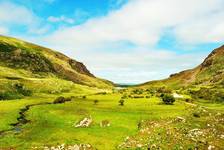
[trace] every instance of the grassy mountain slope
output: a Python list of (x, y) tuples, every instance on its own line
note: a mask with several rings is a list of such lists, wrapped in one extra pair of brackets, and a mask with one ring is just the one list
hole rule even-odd
[(222, 47), (216, 49), (206, 58), (202, 64), (193, 69), (183, 71), (179, 73), (173, 74), (168, 78), (163, 80), (153, 81), (145, 83), (141, 86), (145, 87), (150, 86), (166, 86), (174, 88), (179, 88), (185, 86), (195, 85), (199, 85), (203, 86), (203, 85), (207, 86), (212, 85), (223, 85), (224, 83), (224, 46), (220, 46)]
[(156, 89), (166, 89), (166, 91), (176, 90), (180, 93), (190, 95), (195, 99), (203, 99), (215, 102), (224, 102), (224, 46), (221, 46), (221, 47), (214, 50), (203, 62), (203, 63), (193, 69), (182, 71), (182, 72), (170, 75), (170, 77), (166, 79), (162, 80), (148, 82), (144, 84), (137, 86), (137, 88)]
[[(0, 74), (1, 78), (6, 78), (10, 76), (11, 78), (15, 78), (22, 75), (17, 72), (22, 72), (23, 76), (27, 76), (32, 78), (43, 79), (50, 76), (50, 77), (55, 78), (62, 80), (66, 80), (71, 81), (78, 84), (85, 85), (93, 87), (106, 88), (110, 88), (114, 85), (111, 82), (98, 78), (91, 74), (86, 67), (82, 63), (68, 57), (60, 53), (47, 48), (46, 48), (20, 40), (13, 38), (2, 36), (0, 36), (0, 62), (1, 70), (8, 70), (4, 74)], [(10, 68), (14, 70), (9, 72)], [(14, 72), (13, 74), (10, 72)]]

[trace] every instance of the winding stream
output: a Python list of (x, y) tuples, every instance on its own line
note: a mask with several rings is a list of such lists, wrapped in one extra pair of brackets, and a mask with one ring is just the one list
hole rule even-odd
[(21, 130), (21, 126), (22, 126), (30, 122), (31, 121), (27, 119), (26, 116), (26, 112), (30, 110), (31, 107), (40, 106), (40, 105), (44, 105), (55, 104), (52, 102), (42, 102), (44, 103), (30, 104), (25, 106), (24, 108), (20, 109), (19, 114), (19, 118), (18, 116), (17, 121), (18, 122), (14, 123), (13, 123), (9, 125), (13, 127), (10, 129), (0, 131), (0, 137), (5, 135), (6, 133), (16, 131), (16, 132), (20, 132)]
[[(43, 105), (57, 104), (61, 104), (60, 103), (48, 102), (44, 102), (40, 103), (26, 105), (23, 109), (22, 107), (19, 112), (19, 117), (17, 118), (17, 122), (15, 123), (10, 124), (11, 127), (12, 125), (12, 128), (5, 130), (0, 131), (0, 138), (2, 137), (9, 132), (21, 132), (22, 129), (20, 128), (24, 125), (28, 123), (30, 123), (30, 119), (29, 121), (26, 117), (26, 112), (30, 110), (33, 107)], [(71, 101), (63, 101), (65, 102), (61, 102), (64, 103), (69, 102)], [(88, 94), (91, 95), (93, 94)], [(87, 96), (89, 95), (84, 95)], [(77, 96), (76, 98), (78, 98)]]

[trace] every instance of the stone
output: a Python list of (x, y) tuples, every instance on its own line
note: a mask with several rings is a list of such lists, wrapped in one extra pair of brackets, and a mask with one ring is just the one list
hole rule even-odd
[(84, 118), (84, 119), (79, 122), (79, 123), (75, 125), (76, 128), (81, 127), (89, 127), (92, 122), (92, 118)]
[(185, 118), (178, 116), (175, 120), (175, 121), (180, 122), (186, 122)]
[(208, 148), (208, 150), (211, 150), (215, 148), (215, 146), (209, 145)]
[(107, 120), (103, 120), (102, 122), (101, 120), (100, 126), (103, 127), (109, 127), (110, 126), (110, 122)]
[(156, 148), (157, 147), (156, 144), (152, 144), (151, 147), (152, 148)]
[(140, 148), (144, 145), (140, 144), (135, 145), (139, 148)]

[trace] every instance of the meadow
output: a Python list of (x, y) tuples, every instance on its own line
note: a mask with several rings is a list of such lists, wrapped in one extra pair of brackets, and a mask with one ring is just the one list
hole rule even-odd
[[(68, 145), (81, 144), (87, 144), (91, 145), (91, 149), (103, 149), (107, 150), (114, 149), (145, 149), (149, 147), (155, 149), (159, 147), (166, 148), (167, 144), (171, 144), (172, 149), (190, 148), (194, 148), (196, 142), (189, 139), (185, 139), (186, 143), (182, 144), (180, 139), (174, 140), (170, 140), (164, 139), (165, 142), (158, 137), (165, 137), (166, 129), (168, 126), (172, 130), (173, 134), (182, 133), (183, 131), (173, 129), (188, 127), (186, 132), (196, 128), (203, 128), (207, 122), (213, 115), (208, 118), (202, 117), (195, 117), (191, 114), (202, 107), (206, 112), (212, 113), (220, 113), (223, 115), (224, 106), (221, 104), (212, 104), (202, 100), (194, 104), (188, 103), (182, 100), (178, 100), (172, 105), (166, 105), (162, 103), (160, 98), (155, 96), (146, 97), (145, 95), (141, 98), (125, 98), (123, 107), (118, 102), (125, 93), (119, 92), (99, 93), (86, 93), (87, 96), (72, 93), (52, 94), (51, 96), (42, 94), (18, 100), (0, 101), (1, 114), (0, 119), (0, 131), (11, 129), (13, 129), (0, 135), (0, 149), (4, 150), (9, 148), (21, 150), (26, 149), (44, 149), (56, 147), (62, 144)], [(52, 102), (58, 96), (72, 97), (71, 101), (60, 104), (49, 104), (33, 106), (25, 113), (26, 117), (30, 122), (26, 124), (19, 126), (19, 128), (14, 128), (9, 124), (17, 122), (20, 109), (29, 104), (36, 104), (44, 102)], [(85, 117), (90, 118), (93, 120), (90, 126), (86, 127), (75, 127), (76, 124)], [(221, 146), (224, 146), (220, 138), (216, 139), (207, 139), (210, 144)], [(188, 121), (183, 123), (182, 121), (174, 123), (168, 124), (180, 116)], [(223, 124), (220, 124), (218, 128), (219, 131), (217, 136), (223, 135)], [(153, 129), (149, 135), (143, 132), (146, 127), (148, 131), (151, 126)], [(103, 128), (100, 124), (106, 120), (109, 125)], [(202, 148), (210, 145), (203, 146), (199, 145)], [(151, 122), (155, 123), (153, 125), (149, 123)], [(156, 123), (158, 126), (153, 127)], [(196, 112), (200, 115), (201, 112)]]

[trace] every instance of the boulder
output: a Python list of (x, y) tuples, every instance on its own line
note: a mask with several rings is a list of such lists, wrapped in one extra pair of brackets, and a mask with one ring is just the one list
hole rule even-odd
[(100, 127), (109, 127), (110, 126), (110, 122), (108, 120), (104, 120), (100, 122)]
[(175, 120), (175, 122), (186, 122), (186, 119), (182, 117), (178, 116)]
[(89, 127), (90, 126), (92, 122), (92, 118), (91, 117), (89, 118), (85, 117), (87, 118), (85, 118), (79, 122), (79, 123), (75, 125), (76, 128), (81, 127)]

